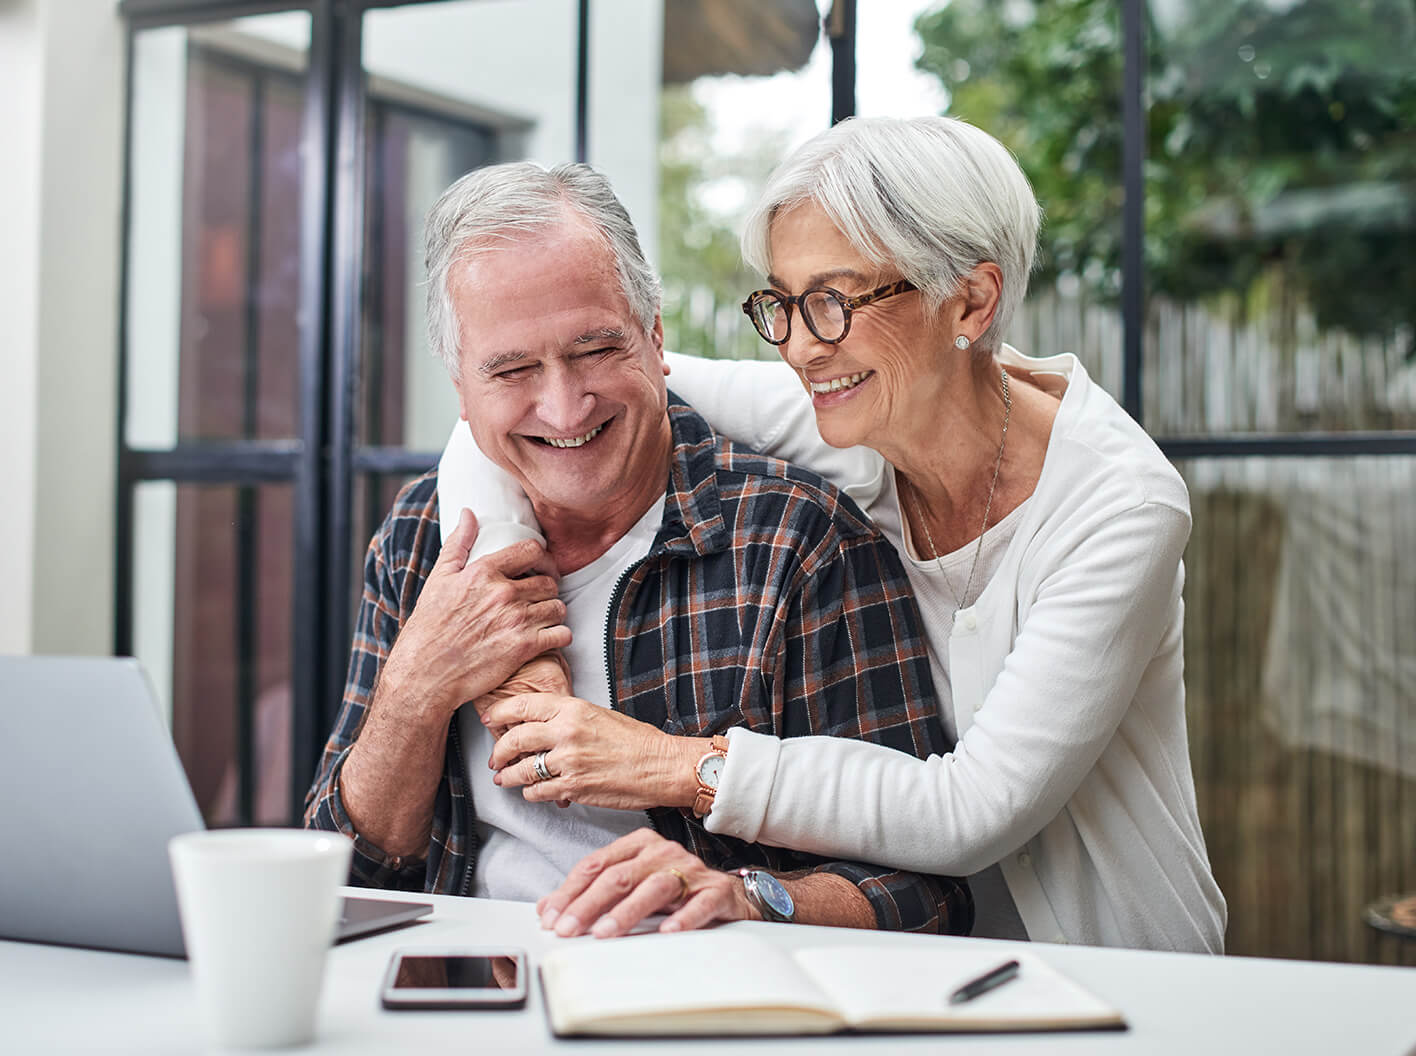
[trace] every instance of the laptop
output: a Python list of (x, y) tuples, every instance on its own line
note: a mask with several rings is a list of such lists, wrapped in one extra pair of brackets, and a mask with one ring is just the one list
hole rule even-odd
[[(171, 836), (204, 828), (204, 823), (151, 688), (138, 662), (132, 658), (0, 657), (0, 847), (6, 848), (7, 863), (0, 871), (0, 938), (177, 957), (185, 955), (167, 848)], [(432, 912), (431, 904), (345, 898), (337, 942), (403, 925)]]

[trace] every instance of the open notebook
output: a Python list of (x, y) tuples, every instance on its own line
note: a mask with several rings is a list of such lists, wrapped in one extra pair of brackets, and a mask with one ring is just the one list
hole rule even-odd
[[(1126, 1024), (1119, 1011), (1052, 968), (1040, 955), (984, 944), (818, 946), (789, 951), (749, 932), (730, 927), (704, 932), (568, 942), (541, 959), (541, 977), (552, 1026), (557, 1035), (709, 1035), (820, 1034), (844, 1031), (915, 1032), (1123, 1029)], [(1017, 978), (965, 1004), (950, 1005), (953, 990), (1010, 958), (1022, 963)]]

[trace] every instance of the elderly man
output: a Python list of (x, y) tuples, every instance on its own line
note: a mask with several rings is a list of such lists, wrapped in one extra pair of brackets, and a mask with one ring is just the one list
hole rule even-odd
[[(478, 526), (468, 510), (442, 541), (435, 471), (404, 487), (367, 553), (363, 596), (343, 705), (307, 800), (306, 825), (345, 832), (355, 839), (354, 882), (374, 886), (528, 900), (554, 891), (577, 861), (607, 845), (628, 850), (604, 858), (605, 883), (635, 902), (615, 918), (559, 921), (557, 931), (618, 934), (647, 912), (678, 906), (665, 931), (737, 917), (965, 933), (973, 908), (964, 882), (833, 861), (713, 835), (697, 820), (711, 800), (713, 759), (723, 751), (722, 731), (737, 724), (785, 736), (824, 734), (865, 737), (920, 755), (945, 750), (918, 618), (898, 558), (856, 508), (816, 476), (728, 444), (666, 389), (658, 285), (626, 212), (602, 177), (584, 165), (545, 170), (525, 163), (476, 170), (448, 189), (428, 217), (429, 319), (434, 346), (444, 355), (478, 446), (525, 489), (545, 536), (469, 561)], [(560, 649), (581, 699), (562, 701), (584, 721), (619, 724), (628, 738), (647, 728), (702, 739), (697, 764), (669, 755), (641, 759), (643, 767), (682, 767), (689, 793), (683, 806), (633, 810), (537, 802), (488, 768), (495, 735), (464, 702), (484, 699), (535, 658)], [(543, 778), (555, 777), (541, 751), (514, 764)]]

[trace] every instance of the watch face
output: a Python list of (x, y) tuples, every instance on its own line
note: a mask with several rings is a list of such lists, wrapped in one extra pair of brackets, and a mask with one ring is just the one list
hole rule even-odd
[(704, 757), (698, 765), (698, 777), (703, 786), (717, 790), (719, 786), (721, 774), (726, 761), (723, 755), (711, 754)]
[(783, 921), (790, 921), (794, 914), (794, 902), (787, 890), (776, 877), (762, 871), (756, 871), (752, 875), (756, 891), (768, 908), (775, 914), (777, 919)]

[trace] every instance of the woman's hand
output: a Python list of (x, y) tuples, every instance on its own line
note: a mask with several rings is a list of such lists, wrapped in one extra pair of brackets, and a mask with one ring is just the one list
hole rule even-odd
[[(568, 667), (558, 650), (534, 658), (523, 665), (497, 688), (473, 701), (473, 705), (483, 717), (491, 706), (499, 701), (526, 694), (542, 693), (560, 695), (571, 694), (571, 679)], [(488, 724), (489, 729), (494, 739), (499, 739), (508, 726)]]
[[(488, 765), (497, 772), (493, 782), (503, 787), (523, 787), (524, 798), (529, 802), (570, 801), (593, 806), (625, 810), (692, 805), (697, 792), (694, 763), (712, 745), (709, 740), (671, 736), (653, 726), (571, 696), (548, 694), (528, 694), (497, 701), (479, 712), (485, 725), (505, 730), (495, 746)], [(538, 780), (534, 759), (543, 752), (545, 768), (553, 775), (549, 780)]]
[(584, 857), (570, 872), (561, 887), (536, 903), (542, 926), (568, 938), (588, 932), (601, 939), (626, 934), (649, 915), (661, 912), (671, 912), (658, 928), (660, 933), (695, 929), (719, 921), (762, 919), (747, 901), (741, 880), (735, 875), (711, 869), (685, 848), (643, 827)]

